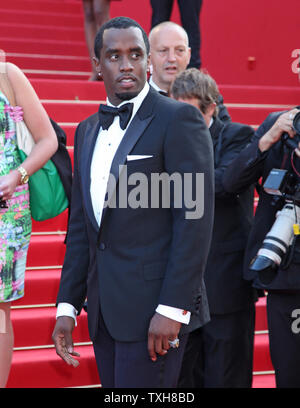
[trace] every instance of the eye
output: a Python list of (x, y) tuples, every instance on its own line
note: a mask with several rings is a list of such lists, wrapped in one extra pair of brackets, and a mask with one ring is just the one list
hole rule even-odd
[(111, 61), (116, 61), (118, 58), (118, 54), (111, 54), (109, 58)]
[(158, 54), (163, 55), (164, 55), (169, 51), (166, 49), (159, 49), (158, 52)]
[(135, 60), (139, 58), (140, 57), (140, 53), (138, 52), (134, 52), (131, 54), (131, 58), (133, 58)]

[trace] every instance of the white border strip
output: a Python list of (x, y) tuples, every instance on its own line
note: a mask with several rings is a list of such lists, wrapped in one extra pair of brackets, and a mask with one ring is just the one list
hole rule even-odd
[(59, 74), (60, 75), (69, 75), (86, 76), (90, 76), (91, 74), (90, 72), (72, 71), (64, 71), (48, 70), (44, 70), (26, 69), (22, 69), (22, 71), (26, 74), (40, 74), (55, 75)]
[[(38, 346), (34, 346), (18, 347), (14, 347), (13, 350), (16, 351), (36, 350), (45, 349), (52, 349), (56, 346), (52, 345), (40, 345)], [(82, 342), (74, 343), (75, 348), (76, 347), (83, 346), (89, 346), (93, 344), (90, 340), (89, 342)]]
[(65, 60), (69, 59), (70, 60), (74, 60), (79, 61), (77, 60), (89, 61), (89, 57), (78, 56), (58, 55), (39, 54), (27, 53), (12, 53), (8, 52), (7, 51), (6, 56), (11, 57), (21, 57), (38, 58), (57, 59)]
[(265, 108), (284, 109), (291, 109), (295, 107), (295, 105), (276, 104), (255, 104), (237, 103), (225, 103), (225, 106), (228, 107), (233, 108), (237, 107), (242, 108)]

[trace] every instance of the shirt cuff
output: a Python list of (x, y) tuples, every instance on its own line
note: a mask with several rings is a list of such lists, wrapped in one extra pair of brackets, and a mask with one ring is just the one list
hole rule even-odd
[(168, 306), (164, 305), (158, 305), (157, 309), (156, 307), (156, 312), (166, 317), (184, 324), (189, 324), (190, 320), (191, 313), (188, 311)]
[(77, 319), (76, 319), (78, 312), (74, 307), (74, 306), (68, 303), (65, 303), (63, 302), (58, 304), (57, 309), (56, 316), (56, 320), (58, 317), (65, 316), (72, 317), (75, 321), (75, 326), (77, 326)]

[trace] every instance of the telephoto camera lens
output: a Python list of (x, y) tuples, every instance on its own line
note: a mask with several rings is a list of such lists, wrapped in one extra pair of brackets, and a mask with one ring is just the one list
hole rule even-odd
[(282, 259), (291, 244), (294, 235), (293, 226), (296, 222), (296, 217), (300, 220), (300, 207), (289, 203), (284, 206), (282, 210), (277, 213), (275, 221), (271, 229), (266, 236), (261, 247), (256, 256), (252, 261), (250, 265), (250, 270), (257, 272), (260, 280), (262, 284), (267, 285), (271, 283), (276, 276), (278, 268), (282, 261)]

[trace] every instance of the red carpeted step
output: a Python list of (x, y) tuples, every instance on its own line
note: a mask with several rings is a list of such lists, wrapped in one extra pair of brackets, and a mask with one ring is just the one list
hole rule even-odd
[(253, 371), (255, 372), (268, 371), (273, 370), (273, 366), (271, 360), (269, 350), (269, 341), (268, 334), (256, 334), (255, 336), (254, 347), (254, 356)]
[(25, 273), (25, 293), (24, 297), (14, 302), (13, 306), (20, 307), (20, 306), (31, 305), (55, 304), (60, 282), (61, 272), (60, 267), (55, 269), (43, 269), (33, 270), (27, 269)]
[(35, 24), (37, 25), (27, 24), (20, 24), (1, 22), (2, 31), (6, 37), (15, 38), (19, 38), (21, 32), (23, 38), (33, 38), (37, 36), (42, 39), (62, 40), (63, 39), (65, 40), (84, 41), (84, 30), (83, 26), (73, 27), (43, 25)]
[(271, 112), (275, 112), (288, 109), (288, 107), (284, 105), (276, 106), (263, 106), (259, 105), (253, 106), (248, 105), (238, 106), (232, 106), (232, 104), (226, 104), (227, 107), (232, 119), (232, 121), (236, 122), (243, 123), (250, 125), (254, 125), (261, 124)]
[(47, 101), (42, 103), (49, 116), (57, 122), (77, 122), (81, 121), (85, 119), (89, 116), (93, 114), (98, 112), (99, 105), (98, 101), (89, 102), (73, 101), (75, 102), (61, 101), (62, 102), (54, 101)]
[(258, 375), (254, 375), (253, 378), (252, 388), (274, 388), (276, 387), (275, 380), (275, 375), (273, 374), (260, 374)]
[[(53, 12), (41, 11), (42, 5), (34, 11), (32, 10), (20, 10), (9, 7), (7, 2), (5, 2), (6, 8), (1, 9), (1, 20), (7, 23), (19, 24), (34, 25), (46, 25), (61, 27), (84, 27), (84, 21), (82, 13), (77, 14), (62, 13), (58, 12)], [(5, 49), (4, 47), (1, 48)]]
[(262, 104), (276, 104), (299, 105), (300, 95), (300, 87), (266, 86), (257, 86), (237, 85), (233, 85), (219, 84), (218, 87), (224, 99), (224, 103), (233, 103)]
[(46, 70), (22, 69), (24, 70), (22, 70), (25, 75), (26, 75), (28, 79), (39, 79), (62, 80), (68, 81), (72, 80), (87, 80), (91, 77), (91, 72), (75, 71), (68, 71)]
[(49, 39), (45, 39), (41, 40), (37, 38), (18, 38), (18, 39), (6, 37), (4, 32), (2, 33), (0, 39), (0, 43), (3, 50), (8, 53), (20, 53), (43, 54), (63, 55), (70, 56), (81, 56), (88, 57), (88, 52), (86, 44), (84, 41), (70, 41), (63, 40), (57, 41)]
[(256, 313), (255, 330), (257, 331), (261, 331), (268, 330), (267, 316), (266, 307), (266, 298), (264, 297), (262, 298), (260, 298), (258, 302), (256, 304)]
[[(52, 345), (53, 343), (51, 338), (56, 320), (56, 307), (39, 307), (41, 308), (13, 309), (12, 308), (11, 313), (14, 330), (14, 339), (15, 337), (14, 347), (19, 348)], [(87, 314), (83, 310), (77, 318), (78, 325), (74, 328), (73, 335), (73, 342), (90, 342), (87, 323)]]
[(56, 99), (73, 100), (71, 99), (80, 100), (105, 100), (106, 96), (105, 88), (104, 87), (104, 83), (99, 81), (95, 82), (83, 80), (71, 80), (67, 82), (62, 80), (40, 79), (35, 78), (30, 80), (31, 83), (38, 95), (40, 99), (48, 99), (52, 100)]
[(64, 245), (65, 235), (63, 234), (61, 235), (33, 235), (30, 242), (27, 259), (27, 267), (32, 267), (51, 266), (62, 265), (64, 259), (65, 251), (65, 243)]
[(43, 221), (38, 221), (32, 220), (32, 230), (34, 233), (43, 232), (65, 232), (67, 228), (68, 214), (68, 210), (65, 210), (65, 211), (56, 217)]
[(6, 61), (13, 63), (23, 70), (49, 70), (68, 71), (91, 72), (91, 63), (89, 57), (70, 57), (72, 56), (67, 57), (63, 56), (55, 55), (25, 54), (15, 55), (9, 53), (6, 57)]
[(45, 0), (14, 0), (12, 4), (8, 2), (0, 2), (0, 10), (5, 9), (11, 9), (15, 11), (19, 10), (28, 11), (34, 12), (38, 10), (49, 13), (66, 13), (70, 15), (77, 15), (82, 13), (82, 5), (80, 1), (65, 1), (61, 0), (57, 1)]
[(100, 382), (97, 370), (92, 346), (79, 346), (74, 348), (82, 355), (79, 357), (80, 365), (76, 368), (69, 366), (57, 356), (54, 348), (45, 349), (14, 351), (11, 369), (7, 385), (8, 388), (51, 388), (74, 387), (93, 385), (99, 385)]

